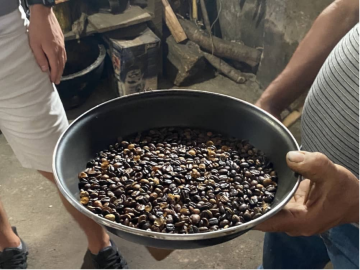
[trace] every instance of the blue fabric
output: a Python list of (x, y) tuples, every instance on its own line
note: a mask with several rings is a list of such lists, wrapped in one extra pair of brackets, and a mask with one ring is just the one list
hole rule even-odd
[(335, 269), (359, 269), (359, 229), (353, 225), (348, 224), (336, 227), (323, 234), (309, 237), (291, 237), (284, 233), (266, 233), (265, 238), (263, 252), (263, 264), (261, 268), (268, 269), (323, 269), (327, 263), (331, 261)]

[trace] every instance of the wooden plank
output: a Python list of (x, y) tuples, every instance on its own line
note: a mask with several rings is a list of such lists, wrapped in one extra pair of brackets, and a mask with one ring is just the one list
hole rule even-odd
[(98, 33), (102, 33), (113, 30), (148, 21), (152, 19), (152, 16), (147, 12), (141, 8), (137, 6), (132, 6), (123, 13), (121, 14), (114, 14), (96, 13), (88, 17), (88, 21)]
[(297, 120), (301, 118), (303, 109), (303, 106), (301, 106), (301, 107), (297, 109), (292, 112), (283, 120), (283, 124), (288, 128), (292, 126)]
[(198, 11), (197, 0), (192, 0), (192, 19), (196, 22), (198, 19)]
[(179, 21), (171, 7), (168, 1), (169, 0), (162, 0), (162, 2), (164, 6), (164, 17), (166, 24), (174, 38), (177, 43), (181, 42), (187, 39), (187, 37), (184, 31), (184, 30), (180, 24)]

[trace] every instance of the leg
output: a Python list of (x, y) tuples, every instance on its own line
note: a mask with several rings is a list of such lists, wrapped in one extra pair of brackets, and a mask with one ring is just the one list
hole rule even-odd
[(333, 228), (325, 233), (321, 234), (321, 239), (322, 238), (327, 248), (329, 256), (333, 265), (335, 269), (359, 269), (359, 228), (358, 228), (351, 224), (346, 224)]
[(284, 233), (266, 233), (264, 242), (263, 253), (263, 265), (264, 269), (323, 269), (330, 260), (324, 243), (319, 236), (303, 237), (291, 237)]
[[(0, 18), (0, 29), (4, 35), (0, 36), (0, 61), (2, 68), (0, 72), (0, 128), (21, 164), (24, 167), (42, 171), (44, 176), (53, 181), (52, 173), (44, 173), (52, 171), (52, 154), (58, 138), (67, 127), (68, 123), (65, 112), (58, 94), (55, 88), (51, 83), (47, 74), (42, 72), (36, 62), (28, 43), (28, 38), (21, 12), (17, 11)], [(88, 218), (76, 211), (63, 199), (65, 206), (78, 222), (88, 237), (90, 251), (96, 255), (104, 247), (110, 244), (109, 237), (103, 228)], [(4, 214), (1, 214), (4, 225), (2, 231), (6, 234), (14, 238)]]
[[(96, 254), (102, 249), (109, 246), (110, 237), (106, 232), (104, 228), (91, 219), (82, 214), (77, 210), (64, 198), (60, 192), (59, 193), (60, 197), (65, 207), (70, 214), (77, 222), (86, 235), (88, 242), (88, 247), (92, 254)], [(42, 175), (53, 183), (55, 183), (55, 181), (52, 173), (41, 171), (39, 171)]]
[(20, 240), (19, 238), (13, 231), (8, 220), (5, 210), (0, 200), (0, 252), (4, 250), (5, 248), (14, 247), (18, 247), (20, 244)]

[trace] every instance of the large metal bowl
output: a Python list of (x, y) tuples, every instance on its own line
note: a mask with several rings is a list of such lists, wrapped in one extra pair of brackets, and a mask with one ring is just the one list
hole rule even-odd
[[(104, 226), (111, 232), (127, 240), (148, 246), (171, 249), (186, 249), (197, 248), (214, 245), (230, 240), (244, 233), (272, 216), (284, 207), (298, 187), (299, 180), (287, 166), (285, 158), (287, 152), (293, 150), (299, 150), (297, 142), (288, 130), (276, 119), (264, 111), (246, 102), (237, 99), (222, 95), (199, 91), (179, 90), (163, 90), (131, 95), (115, 99), (104, 103), (88, 111), (73, 122), (59, 140), (54, 153), (53, 168), (59, 190), (71, 204), (82, 213)], [(278, 188), (272, 208), (269, 212), (259, 218), (242, 225), (219, 231), (200, 234), (180, 235), (150, 232), (124, 226), (99, 217), (88, 210), (79, 203), (78, 181), (77, 174), (84, 169), (88, 160), (93, 158), (95, 154), (116, 141), (118, 136), (126, 136), (141, 131), (150, 129), (171, 126), (186, 127), (195, 127), (215, 131), (245, 139), (249, 139), (252, 144), (266, 153), (274, 165), (279, 177)]]

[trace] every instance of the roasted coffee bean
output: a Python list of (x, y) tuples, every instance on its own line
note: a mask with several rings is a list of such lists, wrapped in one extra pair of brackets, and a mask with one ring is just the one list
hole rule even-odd
[(195, 225), (199, 223), (201, 218), (200, 215), (196, 214), (194, 214), (190, 216), (190, 219), (193, 225), (194, 223)]
[(190, 213), (189, 209), (183, 208), (180, 210), (180, 214), (186, 215), (189, 216), (190, 214)]
[(191, 234), (198, 233), (199, 232), (199, 228), (196, 226), (190, 225), (188, 230), (189, 234)]
[(245, 220), (247, 220), (248, 221), (252, 219), (251, 213), (247, 210), (246, 210), (243, 216)]
[(218, 225), (219, 222), (217, 218), (213, 218), (209, 219), (209, 222), (210, 226), (217, 225)]
[(235, 224), (239, 222), (240, 222), (240, 217), (236, 215), (233, 215), (231, 221)]
[(219, 225), (220, 225), (221, 228), (223, 228), (229, 225), (229, 221), (226, 219), (225, 219), (221, 221)]
[(170, 232), (174, 231), (175, 229), (175, 228), (174, 224), (167, 224), (166, 226), (166, 230)]
[(97, 154), (97, 156), (86, 164), (86, 169), (78, 175), (81, 203), (90, 211), (111, 221), (148, 231), (183, 234), (215, 231), (239, 225), (259, 217), (271, 209), (270, 205), (274, 199), (277, 188), (277, 173), (273, 170), (272, 165), (261, 151), (257, 150), (246, 141), (226, 138), (220, 134), (192, 129), (170, 128), (157, 129), (130, 136), (126, 141), (122, 139)]
[(238, 209), (240, 210), (238, 211), (244, 212), (248, 209), (248, 205), (246, 204), (241, 204)]
[(209, 232), (209, 228), (207, 227), (200, 227), (199, 230), (200, 234), (201, 233)]
[(200, 217), (203, 218), (211, 219), (213, 216), (212, 212), (209, 210), (203, 210), (205, 211), (201, 212)]

